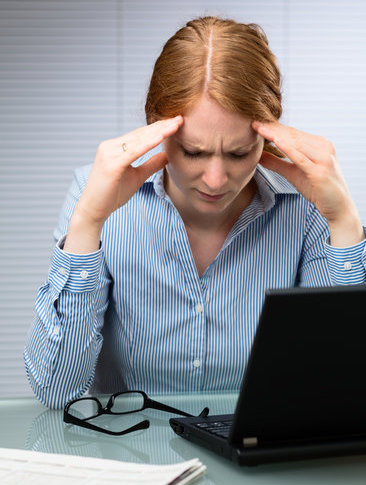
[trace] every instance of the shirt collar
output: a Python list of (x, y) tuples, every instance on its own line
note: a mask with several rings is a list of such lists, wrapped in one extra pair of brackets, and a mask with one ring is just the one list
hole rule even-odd
[(150, 183), (152, 183), (156, 194), (162, 198), (166, 198), (167, 196), (164, 186), (164, 168), (162, 168), (151, 176), (145, 181), (145, 184)]
[(259, 195), (262, 201), (263, 211), (266, 212), (275, 205), (277, 196), (292, 194), (298, 195), (298, 191), (283, 177), (279, 174), (275, 172), (265, 168), (258, 164), (254, 177), (258, 187)]
[(279, 174), (275, 172), (265, 168), (258, 164), (255, 176), (257, 182), (260, 178), (274, 194), (298, 194), (298, 192), (284, 177)]

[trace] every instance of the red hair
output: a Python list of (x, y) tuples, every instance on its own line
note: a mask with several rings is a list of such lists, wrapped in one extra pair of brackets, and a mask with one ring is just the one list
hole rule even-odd
[[(253, 120), (266, 121), (278, 120), (282, 114), (281, 75), (274, 55), (269, 48), (266, 34), (258, 24), (243, 24), (230, 19), (209, 16), (197, 18), (188, 22), (167, 41), (155, 63), (146, 98), (145, 109), (147, 124), (188, 112), (198, 101), (204, 93), (208, 95), (227, 111), (238, 113)], [(283, 156), (274, 146), (266, 141), (264, 150)]]

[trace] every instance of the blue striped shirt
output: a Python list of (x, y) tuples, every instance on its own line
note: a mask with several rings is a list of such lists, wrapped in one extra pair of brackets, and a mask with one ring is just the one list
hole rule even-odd
[(46, 283), (39, 289), (36, 300), (36, 317), (30, 330), (24, 353), (27, 376), (37, 397), (48, 406), (56, 408), (87, 392), (114, 392), (127, 389), (140, 389), (153, 393), (239, 389), (251, 347), (263, 301), (265, 289), (298, 286), (317, 286), (365, 283), (365, 242), (346, 248), (334, 248), (329, 245), (329, 229), (326, 221), (314, 206), (303, 198), (283, 177), (258, 165), (255, 175), (258, 190), (250, 205), (241, 213), (219, 253), (200, 278), (197, 272), (183, 221), (163, 187), (163, 168), (147, 180), (130, 201), (110, 216), (103, 227), (100, 250), (86, 255), (72, 255), (62, 250), (70, 219), (91, 170), (90, 165), (76, 169), (74, 180), (67, 195), (55, 234), (56, 243)]

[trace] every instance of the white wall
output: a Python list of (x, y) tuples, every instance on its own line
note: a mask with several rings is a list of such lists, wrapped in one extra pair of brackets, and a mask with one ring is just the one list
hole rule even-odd
[(365, 223), (366, 201), (363, 188), (366, 184), (366, 169), (363, 162), (363, 132), (366, 128), (363, 112), (366, 105), (366, 42), (366, 4), (360, 0), (339, 1), (335, 0), (233, 0), (229, 1), (115, 0), (0, 0), (0, 298), (0, 396), (17, 396), (31, 393), (25, 380), (22, 353), (26, 333), (34, 316), (33, 304), (37, 288), (46, 278), (53, 241), (52, 234), (65, 193), (71, 180), (73, 168), (93, 161), (97, 145), (104, 139), (121, 135), (144, 123), (144, 101), (152, 67), (165, 41), (190, 18), (199, 15), (221, 15), (245, 22), (258, 22), (267, 33), (271, 48), (277, 56), (283, 74), (284, 108), (283, 122), (308, 132), (325, 136), (334, 142), (346, 179)]

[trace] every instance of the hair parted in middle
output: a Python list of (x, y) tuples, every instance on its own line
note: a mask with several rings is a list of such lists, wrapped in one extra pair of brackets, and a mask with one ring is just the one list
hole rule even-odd
[[(146, 98), (145, 111), (147, 124), (160, 120), (189, 112), (203, 95), (207, 95), (225, 109), (231, 112), (238, 113), (252, 120), (267, 121), (277, 121), (282, 114), (281, 75), (274, 55), (269, 48), (267, 36), (259, 25), (252, 23), (246, 24), (230, 19), (208, 16), (190, 20), (167, 41), (155, 63)], [(283, 154), (275, 147), (266, 141), (263, 149), (283, 158)]]

